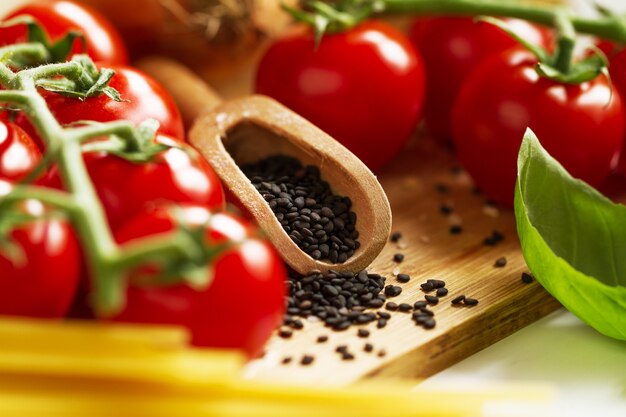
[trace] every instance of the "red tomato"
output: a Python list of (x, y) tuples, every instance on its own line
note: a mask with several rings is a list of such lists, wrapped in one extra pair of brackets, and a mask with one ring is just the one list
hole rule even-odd
[(18, 181), (23, 178), (35, 168), (42, 158), (41, 154), (35, 142), (19, 127), (12, 123), (0, 120), (0, 179), (4, 179), (13, 182)]
[[(150, 206), (165, 202), (197, 204), (212, 209), (224, 209), (224, 192), (218, 177), (206, 160), (192, 148), (183, 144), (178, 144), (171, 138), (158, 134), (156, 141), (171, 147), (156, 155), (152, 161), (145, 163), (135, 163), (104, 152), (86, 153), (84, 159), (89, 173), (109, 220), (110, 225), (114, 229)], [(61, 188), (61, 182), (57, 168), (53, 166), (44, 184), (56, 188)]]
[(258, 69), (256, 84), (257, 92), (271, 96), (317, 125), (343, 144), (373, 170), (378, 169), (391, 160), (404, 145), (414, 130), (421, 113), (425, 86), (422, 61), (403, 34), (383, 22), (369, 21), (345, 33), (325, 35), (316, 49), (312, 31), (293, 34), (275, 42), (264, 55)]
[(539, 76), (534, 68), (537, 63), (536, 58), (526, 50), (509, 50), (487, 60), (468, 78), (457, 98), (452, 115), (454, 143), (460, 160), (486, 195), (498, 202), (509, 205), (513, 202), (517, 155), (525, 129), (529, 127), (536, 133), (543, 146), (574, 176), (596, 187), (608, 176), (622, 146), (624, 131), (624, 118), (622, 101), (618, 93), (612, 91), (606, 78), (602, 75), (591, 81), (576, 85), (565, 85)]
[[(159, 132), (181, 140), (185, 137), (184, 127), (180, 113), (173, 99), (165, 89), (150, 76), (134, 68), (122, 66), (111, 66), (116, 72), (109, 85), (117, 90), (121, 95), (123, 101), (115, 101), (104, 94), (88, 98), (84, 101), (44, 90), (40, 90), (53, 114), (59, 123), (64, 124), (85, 120), (104, 122), (119, 120), (127, 120), (135, 124), (139, 124), (150, 118), (157, 120), (160, 124)], [(30, 133), (33, 138), (38, 138), (32, 126), (23, 113), (19, 113), (16, 119), (17, 123)]]
[[(461, 17), (439, 17), (435, 18), (423, 18), (415, 20), (410, 30), (410, 38), (423, 57), (428, 85), (424, 113), (424, 120), (429, 131), (436, 139), (447, 142), (451, 140), (452, 129), (450, 120), (453, 103), (464, 81), (474, 68), (487, 57), (518, 45), (517, 41), (496, 26), (483, 22), (475, 22), (473, 18)], [(510, 28), (529, 42), (548, 47), (548, 31), (523, 20), (507, 19)]]
[[(78, 30), (84, 35), (87, 45), (87, 50), (83, 51), (82, 44), (78, 39), (74, 42), (72, 54), (81, 53), (86, 53), (95, 61), (110, 64), (124, 65), (128, 63), (128, 55), (123, 40), (115, 28), (101, 15), (96, 11), (84, 5), (80, 5), (70, 1), (58, 0), (43, 2), (34, 2), (18, 8), (2, 20), (6, 20), (21, 15), (31, 15), (45, 28), (52, 40), (57, 40), (71, 30)], [(0, 46), (23, 42), (27, 42), (27, 31), (24, 25), (0, 28)]]
[[(203, 207), (186, 206), (181, 213), (189, 227), (201, 227), (208, 222), (206, 235), (207, 245), (231, 242), (242, 242), (221, 255), (214, 264), (214, 279), (209, 288), (197, 291), (184, 283), (166, 287), (128, 287), (126, 308), (113, 320), (128, 322), (173, 324), (186, 326), (192, 334), (192, 344), (199, 346), (242, 349), (250, 356), (256, 355), (275, 329), (280, 325), (284, 313), (286, 272), (283, 264), (276, 252), (268, 243), (255, 237), (256, 233), (246, 222), (232, 215), (222, 213), (213, 215)], [(119, 243), (125, 243), (143, 237), (173, 230), (176, 226), (168, 210), (161, 208), (140, 215), (118, 230), (116, 237)]]
[[(619, 50), (615, 49), (613, 54), (610, 59), (609, 71), (611, 76), (611, 79), (618, 92), (620, 93), (621, 97), (626, 97), (626, 49)], [(626, 177), (626, 149), (622, 149), (621, 156), (617, 167), (617, 171)]]
[[(80, 258), (78, 244), (67, 221), (56, 218), (34, 219), (10, 231), (10, 237), (23, 254), (24, 260), (8, 259), (0, 250), (0, 315), (19, 315), (35, 317), (62, 317), (67, 311), (78, 284)], [(39, 201), (29, 200), (22, 205), (23, 212), (32, 216), (40, 217), (45, 214), (45, 208)], [(0, 180), (0, 196), (7, 194), (12, 189), (8, 182)]]

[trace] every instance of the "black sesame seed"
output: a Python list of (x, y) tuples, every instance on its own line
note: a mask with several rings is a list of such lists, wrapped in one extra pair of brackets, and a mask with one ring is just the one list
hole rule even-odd
[(328, 336), (324, 335), (320, 335), (322, 336), (318, 336), (317, 341), (317, 343), (324, 343), (328, 341)]
[(385, 357), (387, 353), (386, 352), (385, 350), (380, 350), (377, 354), (377, 356), (383, 358), (381, 357)]
[(384, 294), (389, 297), (395, 297), (401, 294), (402, 290), (402, 288), (398, 286), (391, 285), (387, 285), (384, 290)]
[(460, 295), (456, 297), (451, 301), (451, 304), (456, 305), (462, 303), (465, 299), (465, 295)]
[(450, 234), (457, 235), (462, 233), (463, 231), (463, 230), (462, 226), (458, 225), (452, 225), (449, 229)]
[(347, 352), (342, 352), (342, 360), (353, 360), (355, 358), (353, 354), (346, 351)]
[(467, 306), (472, 306), (477, 305), (479, 301), (477, 299), (471, 298), (465, 298), (464, 300), (464, 304), (469, 305)]
[(304, 365), (309, 365), (313, 363), (315, 359), (315, 357), (311, 355), (304, 355), (301, 360), (301, 364)]
[(401, 239), (402, 235), (400, 232), (393, 232), (390, 237), (390, 241), (395, 243), (399, 241)]
[(359, 329), (357, 333), (357, 336), (361, 338), (365, 338), (369, 337), (370, 333), (367, 329)]
[(289, 357), (284, 357), (281, 361), (281, 363), (285, 365), (291, 363), (292, 361), (292, 357), (287, 356)]
[(391, 318), (391, 314), (388, 313), (384, 311), (378, 311), (377, 314), (380, 318), (385, 319), (387, 320)]
[(448, 293), (448, 289), (446, 288), (439, 288), (438, 290), (437, 288), (436, 295), (438, 297), (443, 297), (447, 295)]
[(290, 329), (280, 329), (278, 333), (278, 335), (282, 338), (290, 338), (293, 334), (292, 330)]
[(436, 321), (432, 318), (428, 318), (422, 322), (422, 326), (426, 329), (431, 329), (435, 327), (436, 325)]
[(446, 215), (448, 215), (452, 213), (453, 211), (453, 207), (448, 204), (445, 204), (445, 203), (441, 205), (439, 211), (440, 209), (441, 214)]
[(393, 261), (397, 263), (401, 263), (404, 259), (404, 255), (399, 253), (393, 255)]
[(418, 310), (424, 308), (426, 308), (427, 304), (427, 302), (422, 300), (418, 301), (416, 301), (413, 306), (414, 309)]
[(506, 266), (507, 262), (507, 260), (505, 257), (501, 257), (497, 259), (494, 264), (494, 267), (496, 267), (500, 268)]
[(398, 282), (402, 283), (406, 283), (410, 281), (410, 275), (402, 273), (399, 273), (396, 278)]
[(534, 279), (532, 275), (526, 272), (523, 272), (521, 276), (521, 279), (523, 283), (528, 284), (532, 283)]
[(366, 343), (363, 349), (364, 351), (369, 353), (373, 351), (374, 347), (371, 343)]
[[(356, 214), (352, 210), (352, 202), (349, 198), (333, 194), (328, 183), (321, 178), (319, 168), (312, 166), (304, 167), (300, 161), (292, 157), (283, 155), (275, 155), (254, 163), (241, 166), (244, 172), (272, 209), (280, 223), (293, 241), (312, 258), (318, 260), (327, 260), (333, 263), (342, 263), (348, 260), (361, 244), (357, 241), (358, 233), (356, 229)], [(337, 243), (337, 247), (331, 250), (327, 243), (330, 240)]]
[(426, 282), (432, 284), (433, 288), (436, 289), (445, 287), (446, 284), (445, 281), (434, 279), (430, 279)]
[(377, 323), (377, 328), (380, 329), (384, 328), (387, 324), (388, 319), (380, 318)]
[(402, 312), (407, 312), (412, 310), (412, 306), (410, 304), (406, 303), (402, 303), (398, 305), (398, 310)]
[(385, 306), (386, 309), (390, 311), (394, 311), (398, 310), (398, 304), (397, 304), (393, 302), (387, 302)]
[(439, 300), (439, 298), (435, 296), (429, 295), (425, 295), (425, 298), (428, 303), (434, 305), (438, 304)]
[(348, 347), (346, 346), (348, 345), (340, 345), (336, 347), (335, 351), (338, 353), (342, 353), (347, 352)]
[(428, 282), (420, 284), (420, 288), (421, 287), (423, 291), (428, 292), (428, 291), (432, 291), (434, 287), (432, 283)]

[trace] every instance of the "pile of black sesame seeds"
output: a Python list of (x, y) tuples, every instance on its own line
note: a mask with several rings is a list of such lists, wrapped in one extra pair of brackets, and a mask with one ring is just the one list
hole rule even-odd
[(287, 313), (284, 324), (293, 328), (299, 327), (294, 317), (305, 317), (314, 316), (320, 319), (329, 327), (335, 330), (344, 330), (352, 325), (365, 324), (376, 321), (379, 328), (386, 326), (386, 320), (375, 313), (365, 309), (377, 309), (383, 306), (387, 298), (384, 292), (386, 278), (376, 274), (371, 274), (364, 270), (357, 274), (333, 271), (327, 273), (315, 272), (302, 277), (296, 273), (291, 272), (288, 284)]
[(359, 234), (356, 228), (357, 215), (351, 210), (352, 202), (350, 198), (333, 194), (329, 184), (321, 178), (319, 168), (311, 165), (305, 167), (298, 159), (283, 155), (274, 155), (255, 163), (242, 166), (242, 170), (266, 201), (289, 236), (303, 251), (316, 260), (326, 260), (332, 263), (344, 263), (360, 247)]

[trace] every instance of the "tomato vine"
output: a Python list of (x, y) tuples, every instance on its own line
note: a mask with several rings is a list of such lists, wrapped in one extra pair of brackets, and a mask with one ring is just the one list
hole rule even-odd
[[(131, 268), (150, 260), (158, 259), (159, 263), (166, 265), (177, 264), (187, 261), (198, 269), (206, 269), (208, 263), (224, 250), (224, 245), (208, 247), (196, 236), (197, 232), (180, 227), (169, 233), (136, 240), (125, 245), (123, 249), (115, 242), (104, 211), (88, 173), (82, 157), (84, 143), (95, 138), (109, 137), (109, 141), (123, 140), (127, 153), (140, 153), (148, 148), (154, 132), (139, 128), (127, 121), (118, 121), (63, 127), (54, 117), (37, 88), (43, 84), (62, 81), (68, 86), (89, 92), (98, 88), (102, 90), (108, 88), (102, 78), (112, 76), (108, 70), (102, 70), (97, 74), (93, 74), (94, 64), (85, 56), (76, 55), (70, 62), (46, 64), (50, 52), (41, 43), (24, 43), (0, 48), (0, 104), (23, 111), (44, 141), (46, 150), (45, 163), (56, 163), (64, 186), (67, 191), (59, 191), (25, 183), (15, 185), (11, 191), (0, 199), (0, 210), (13, 210), (14, 203), (32, 199), (38, 200), (70, 217), (82, 243), (94, 286), (93, 291), (92, 306), (99, 315), (114, 315), (123, 305), (125, 294), (125, 273)], [(207, 285), (210, 274), (191, 273), (182, 279), (193, 285)], [(41, 65), (15, 71), (14, 64), (25, 57), (38, 61)]]

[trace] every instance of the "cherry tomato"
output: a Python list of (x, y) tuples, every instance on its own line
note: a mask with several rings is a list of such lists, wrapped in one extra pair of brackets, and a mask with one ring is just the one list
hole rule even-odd
[[(131, 285), (127, 291), (127, 306), (113, 320), (128, 322), (173, 324), (186, 326), (192, 334), (192, 344), (199, 346), (243, 349), (251, 357), (259, 353), (262, 346), (281, 322), (283, 317), (286, 273), (284, 265), (272, 246), (256, 237), (256, 232), (244, 221), (230, 214), (211, 214), (205, 207), (187, 206), (182, 209), (182, 215), (188, 227), (199, 227), (208, 223), (206, 235), (207, 245), (229, 242), (241, 242), (218, 257), (214, 264), (214, 280), (207, 289), (198, 291), (185, 284), (162, 287), (139, 287)], [(176, 227), (170, 210), (160, 208), (139, 215), (116, 232), (116, 240), (122, 244), (142, 237), (170, 231)]]
[[(201, 155), (190, 146), (178, 143), (174, 139), (161, 135), (157, 135), (156, 141), (170, 147), (156, 155), (152, 161), (145, 163), (135, 163), (105, 152), (92, 152), (84, 154), (85, 164), (107, 215), (110, 225), (114, 229), (150, 206), (165, 202), (176, 203), (193, 203), (212, 209), (224, 209), (224, 192), (218, 177), (211, 167)], [(56, 188), (62, 188), (57, 167), (53, 167), (43, 184)]]
[(271, 96), (320, 127), (344, 145), (373, 170), (377, 170), (392, 159), (403, 146), (414, 130), (421, 113), (425, 86), (422, 60), (403, 34), (383, 22), (369, 21), (349, 31), (338, 34), (328, 34), (323, 37), (319, 46), (315, 46), (313, 32), (299, 32), (276, 41), (263, 56), (258, 69), (256, 81), (256, 92)]
[[(117, 72), (108, 84), (120, 93), (123, 101), (116, 101), (103, 94), (82, 100), (43, 90), (40, 90), (51, 111), (59, 123), (64, 124), (85, 120), (104, 122), (119, 120), (127, 120), (135, 124), (139, 124), (150, 118), (157, 120), (160, 124), (158, 132), (182, 140), (186, 137), (180, 113), (173, 99), (165, 89), (150, 76), (134, 68), (122, 66), (109, 66)], [(15, 121), (34, 138), (39, 138), (32, 126), (23, 113), (19, 113)]]
[[(13, 11), (2, 20), (6, 20), (21, 15), (31, 15), (44, 27), (53, 41), (64, 36), (69, 30), (76, 30), (81, 32), (85, 38), (88, 50), (84, 51), (80, 40), (75, 40), (71, 54), (86, 53), (95, 61), (110, 64), (124, 65), (128, 63), (128, 54), (122, 39), (116, 29), (101, 15), (96, 11), (84, 5), (80, 5), (70, 1), (58, 0), (43, 2), (34, 2), (25, 5)], [(0, 46), (18, 43), (27, 42), (27, 31), (25, 25), (0, 28)]]
[[(450, 119), (453, 103), (464, 81), (474, 68), (487, 57), (518, 45), (517, 41), (496, 26), (483, 22), (475, 22), (472, 18), (460, 17), (437, 17), (416, 19), (410, 28), (410, 38), (423, 57), (428, 85), (424, 113), (425, 123), (430, 133), (437, 139), (444, 142), (450, 142), (452, 131)], [(507, 23), (513, 31), (532, 43), (548, 47), (548, 31), (523, 20), (507, 19)]]
[[(610, 59), (609, 68), (611, 79), (617, 91), (620, 93), (621, 97), (626, 97), (626, 49), (619, 49), (615, 48)], [(620, 159), (616, 168), (618, 172), (625, 176), (626, 176), (626, 148), (622, 150)]]
[[(78, 244), (67, 221), (57, 218), (41, 218), (46, 211), (43, 205), (35, 200), (28, 200), (20, 206), (23, 213), (37, 218), (14, 228), (8, 235), (23, 257), (9, 258), (0, 248), (0, 315), (18, 315), (36, 317), (62, 317), (67, 311), (78, 284), (80, 259)], [(0, 197), (11, 191), (11, 184), (0, 179)]]
[(21, 128), (14, 124), (6, 121), (0, 120), (0, 179), (4, 179), (13, 182), (18, 181), (23, 178), (32, 171), (42, 158), (40, 151), (35, 143)]
[(479, 187), (489, 198), (509, 206), (513, 202), (517, 155), (525, 129), (529, 127), (536, 133), (543, 146), (575, 177), (597, 186), (608, 176), (622, 146), (624, 134), (624, 118), (622, 101), (618, 92), (612, 91), (604, 74), (579, 85), (565, 85), (539, 76), (535, 70), (536, 58), (525, 50), (511, 50), (486, 60), (470, 75), (459, 94), (454, 107), (452, 117), (454, 142), (460, 159)]

